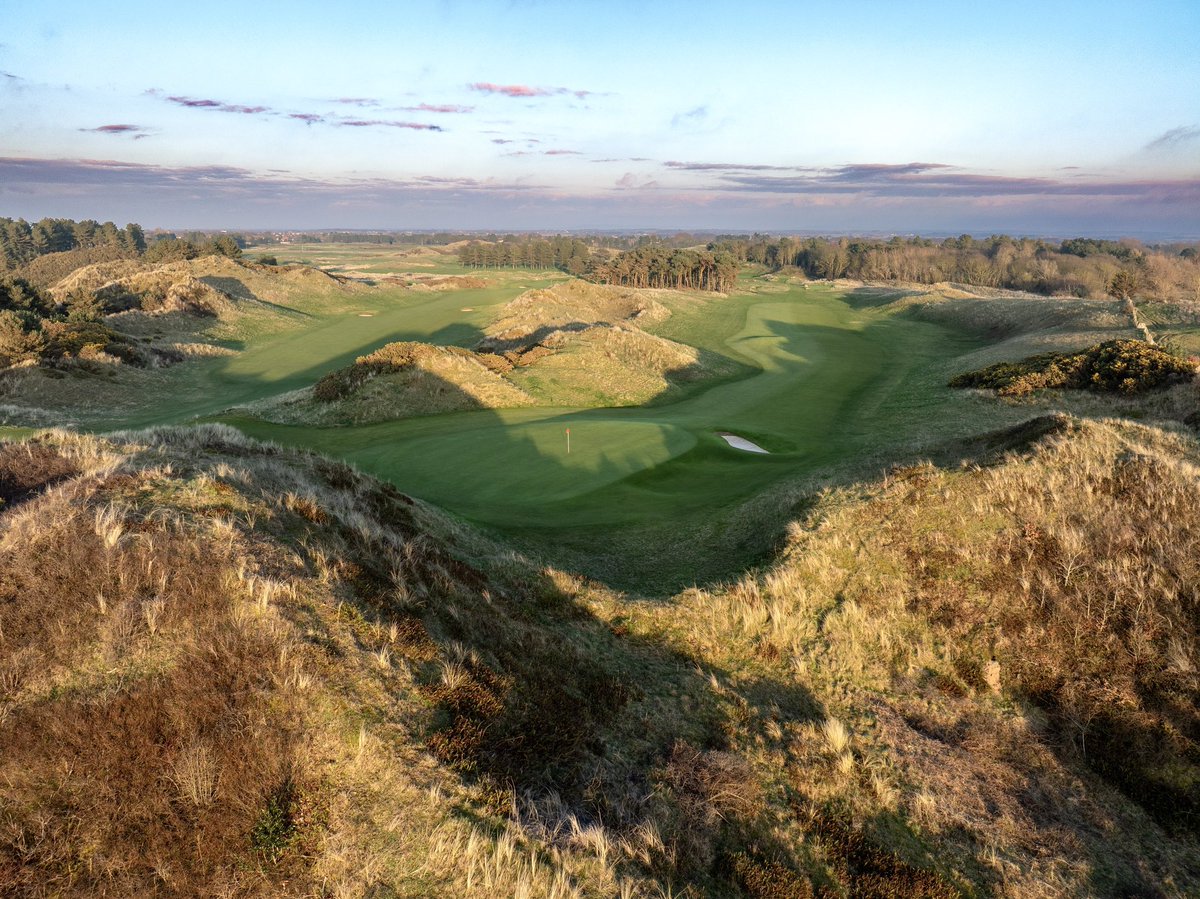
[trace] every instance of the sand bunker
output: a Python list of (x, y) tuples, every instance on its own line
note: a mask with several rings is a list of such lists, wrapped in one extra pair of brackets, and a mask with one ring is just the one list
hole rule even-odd
[(364, 312), (358, 313), (359, 318), (360, 317), (373, 317), (374, 313)]
[(762, 454), (769, 454), (769, 452), (756, 444), (739, 436), (726, 432), (720, 432), (719, 434), (730, 446), (743, 451)]

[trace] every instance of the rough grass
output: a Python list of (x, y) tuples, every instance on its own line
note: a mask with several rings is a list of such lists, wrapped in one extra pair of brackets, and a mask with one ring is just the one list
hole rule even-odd
[[(961, 444), (979, 460), (948, 471), (927, 463), (893, 470), (881, 481), (807, 496), (780, 555), (767, 567), (719, 587), (648, 599), (616, 593), (518, 557), (431, 509), (338, 463), (252, 443), (228, 428), (169, 429), (102, 440), (57, 433), (0, 449), (0, 890), (5, 895), (748, 896), (1190, 896), (1200, 891), (1200, 686), (1197, 624), (1200, 448), (1185, 431), (1055, 418)], [(783, 387), (763, 401), (790, 417)]]
[[(250, 445), (232, 430), (212, 427), (192, 432), (166, 430), (97, 441), (59, 433), (4, 449), (5, 483), (19, 484), (22, 502), (0, 515), (0, 891), (6, 895), (181, 894), (330, 895), (608, 895), (619, 892), (624, 853), (600, 819), (636, 831), (651, 787), (635, 773), (664, 755), (675, 732), (702, 740), (713, 712), (686, 719), (708, 703), (702, 682), (669, 653), (628, 643), (581, 607), (579, 583), (540, 572), (388, 488), (335, 463)], [(648, 895), (655, 881), (645, 867), (630, 871), (636, 895)]]
[(1200, 679), (1196, 678), (1195, 542), (1200, 536), (1194, 441), (1174, 434), (1118, 424), (1075, 424), (1046, 438), (1031, 454), (949, 473), (926, 465), (897, 471), (861, 498), (853, 491), (833, 493), (820, 500), (775, 567), (716, 592), (691, 591), (666, 610), (646, 604), (642, 629), (671, 629), (708, 667), (741, 671), (742, 682), (782, 669), (848, 726), (796, 727), (785, 713), (761, 724), (762, 735), (741, 737), (786, 775), (798, 801), (795, 842), (806, 831), (838, 877), (837, 844), (848, 850), (846, 826), (899, 860), (885, 864), (894, 895), (944, 895), (948, 882), (1002, 895), (1188, 895), (1195, 891)]
[(663, 291), (640, 291), (593, 284), (576, 279), (549, 288), (527, 291), (504, 306), (495, 320), (488, 327), (480, 348), (501, 353), (513, 350), (525, 350), (542, 342), (545, 336), (559, 330), (582, 330), (590, 326), (605, 326), (626, 322), (643, 325), (661, 321), (671, 313), (655, 296), (671, 293)]

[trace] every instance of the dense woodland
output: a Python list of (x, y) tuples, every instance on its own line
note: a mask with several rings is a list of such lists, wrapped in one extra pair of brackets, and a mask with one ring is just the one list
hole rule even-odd
[(461, 264), (474, 268), (520, 268), (543, 269), (553, 268), (600, 283), (640, 288), (668, 288), (725, 291), (733, 285), (740, 263), (732, 254), (723, 251), (713, 252), (690, 249), (673, 249), (658, 241), (648, 241), (633, 249), (621, 250), (613, 254), (600, 247), (591, 248), (580, 238), (560, 237), (545, 239), (527, 238), (494, 242), (473, 241), (460, 249), (458, 255)]
[(640, 288), (664, 288), (709, 290), (723, 292), (730, 290), (734, 285), (741, 263), (733, 254), (722, 248), (714, 252), (683, 249), (673, 249), (651, 245), (619, 253), (610, 259), (594, 261), (586, 274), (589, 279), (601, 283)]
[(737, 267), (746, 262), (773, 270), (796, 269), (811, 279), (851, 279), (928, 284), (946, 282), (1051, 295), (1096, 297), (1111, 293), (1114, 280), (1123, 296), (1200, 302), (1200, 257), (1194, 245), (1147, 247), (1138, 242), (1077, 238), (1057, 242), (1000, 235), (979, 239), (964, 235), (939, 241), (918, 237), (894, 237), (888, 240), (781, 237), (765, 235), (722, 236), (709, 241), (703, 251), (683, 243), (696, 235), (681, 234), (666, 238), (649, 235), (534, 238), (511, 235), (473, 241), (459, 249), (460, 262), (474, 268), (556, 268), (595, 281), (633, 287), (663, 287), (727, 290), (733, 283)]
[(1146, 298), (1200, 301), (1200, 263), (1195, 246), (1148, 248), (1134, 241), (1118, 242), (1085, 238), (1066, 240), (1057, 245), (1041, 240), (996, 235), (979, 241), (967, 235), (938, 242), (927, 239), (894, 237), (886, 241), (843, 238), (776, 238), (756, 234), (748, 238), (726, 239), (709, 243), (709, 250), (728, 252), (741, 261), (778, 269), (794, 267), (813, 279), (849, 278), (870, 281), (893, 281), (915, 283), (955, 282), (969, 285), (1026, 291), (1046, 295), (1103, 296), (1118, 273), (1125, 272), (1121, 282), (1133, 285), (1132, 293)]
[(587, 243), (577, 238), (559, 236), (547, 239), (524, 237), (485, 242), (472, 241), (459, 249), (458, 258), (463, 265), (473, 268), (520, 268), (543, 269), (556, 268), (574, 275), (581, 276), (587, 272), (591, 261), (591, 251)]
[(99, 223), (94, 220), (44, 219), (32, 224), (22, 219), (0, 218), (0, 271), (15, 271), (44, 256), (72, 251), (110, 251), (105, 254), (81, 254), (66, 261), (80, 260), (77, 265), (115, 258), (144, 256), (147, 261), (169, 261), (215, 254), (238, 258), (246, 241), (242, 235), (204, 232), (191, 232), (181, 237), (171, 232), (159, 231), (147, 236), (142, 227), (133, 222), (120, 229), (112, 222)]
[(42, 255), (79, 249), (112, 247), (131, 254), (138, 254), (146, 250), (145, 236), (140, 225), (131, 223), (120, 229), (112, 222), (99, 223), (94, 220), (75, 221), (68, 219), (45, 218), (31, 225), (23, 219), (1, 218), (0, 223), (0, 270), (14, 270)]

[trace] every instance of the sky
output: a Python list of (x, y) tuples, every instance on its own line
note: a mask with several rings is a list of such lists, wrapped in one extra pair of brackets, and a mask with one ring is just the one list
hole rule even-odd
[(1200, 239), (1200, 4), (1198, 0), (954, 3), (880, 0), (761, 2), (391, 0), (385, 3), (294, 0), (286, 4), (9, 3), (0, 1), (0, 216), (91, 218), (178, 229), (449, 229), (552, 230), (630, 229), (1083, 235)]

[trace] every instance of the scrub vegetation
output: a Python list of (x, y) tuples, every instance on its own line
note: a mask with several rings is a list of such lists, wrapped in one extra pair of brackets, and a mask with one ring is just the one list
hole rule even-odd
[(1023, 396), (1040, 389), (1069, 388), (1135, 394), (1193, 380), (1196, 373), (1196, 363), (1171, 354), (1143, 342), (1131, 340), (1113, 340), (1092, 347), (1079, 353), (1048, 353), (1030, 357), (1013, 363), (998, 363), (983, 369), (958, 375), (950, 381), (950, 387), (995, 389), (1001, 396)]

